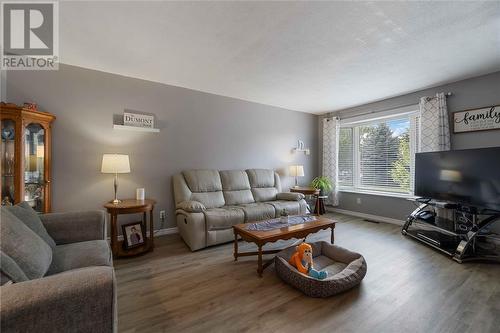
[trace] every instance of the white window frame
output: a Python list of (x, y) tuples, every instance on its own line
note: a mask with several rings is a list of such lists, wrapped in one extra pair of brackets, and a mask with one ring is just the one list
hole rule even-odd
[[(418, 105), (412, 105), (404, 107), (372, 114), (371, 115), (357, 116), (340, 121), (340, 127), (347, 127), (352, 128), (353, 138), (353, 186), (339, 185), (339, 192), (346, 192), (367, 194), (394, 197), (407, 198), (414, 198), (415, 153), (419, 151), (419, 140), (420, 136), (419, 129), (419, 118), (420, 114)], [(378, 190), (368, 186), (362, 186), (360, 177), (359, 144), (359, 127), (365, 125), (370, 125), (385, 121), (394, 120), (408, 118), (410, 125), (410, 192), (386, 191)]]

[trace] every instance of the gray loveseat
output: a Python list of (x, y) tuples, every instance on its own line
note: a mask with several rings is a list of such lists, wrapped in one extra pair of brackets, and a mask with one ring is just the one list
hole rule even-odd
[(236, 224), (251, 222), (277, 217), (284, 209), (290, 214), (305, 214), (307, 210), (307, 205), (302, 194), (298, 193), (281, 192), (281, 184), (279, 175), (273, 170), (265, 169), (250, 169), (246, 170), (228, 170), (224, 171), (212, 170), (188, 170), (174, 176), (173, 181), (177, 225), (181, 236), (192, 251), (230, 241), (234, 238), (232, 226)]
[(99, 211), (72, 213), (57, 213), (37, 215), (27, 204), (23, 203), (12, 207), (2, 207), (0, 224), (1, 238), (1, 289), (1, 302), (0, 311), (2, 332), (116, 332), (116, 295), (115, 278), (110, 248), (106, 240), (106, 229), (104, 212)]

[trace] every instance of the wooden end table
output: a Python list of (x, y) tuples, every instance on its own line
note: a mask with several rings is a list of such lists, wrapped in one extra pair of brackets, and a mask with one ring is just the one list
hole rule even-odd
[[(154, 249), (154, 237), (153, 214), (154, 206), (156, 202), (150, 199), (140, 200), (130, 199), (126, 199), (117, 204), (110, 202), (106, 203), (104, 206), (110, 215), (111, 231), (111, 246), (114, 258), (134, 256), (145, 253)], [(142, 223), (144, 228), (146, 228), (146, 233), (145, 242), (143, 245), (129, 249), (123, 249), (123, 241), (118, 240), (118, 215), (125, 214), (135, 214), (137, 213), (142, 213)], [(147, 232), (147, 214), (149, 211), (149, 236)]]
[[(319, 216), (316, 216), (316, 220), (299, 224), (292, 225), (270, 230), (262, 231), (247, 230), (248, 225), (249, 223), (238, 224), (233, 226), (234, 238), (234, 260), (237, 261), (238, 257), (257, 255), (258, 257), (258, 263), (257, 272), (260, 278), (264, 270), (267, 267), (272, 263), (272, 260), (263, 264), (262, 255), (267, 254), (274, 254), (284, 249), (270, 250), (263, 250), (262, 248), (266, 243), (275, 242), (278, 240), (287, 240), (292, 238), (305, 239), (308, 235), (319, 231), (325, 229), (331, 228), (331, 243), (334, 244), (334, 230), (336, 221)], [(259, 250), (255, 252), (239, 252), (238, 249), (238, 235), (245, 241), (255, 243)]]
[(291, 189), (290, 187), (290, 192), (301, 193), (305, 195), (313, 195), (316, 199), (315, 203), (314, 214), (322, 215), (325, 214), (324, 199), (328, 197), (322, 196), (320, 196), (320, 190), (312, 187), (292, 187)]
[(325, 204), (324, 205), (324, 200), (328, 198), (328, 196), (322, 196), (318, 195), (316, 198), (316, 202), (314, 210), (314, 214), (322, 215), (326, 213)]

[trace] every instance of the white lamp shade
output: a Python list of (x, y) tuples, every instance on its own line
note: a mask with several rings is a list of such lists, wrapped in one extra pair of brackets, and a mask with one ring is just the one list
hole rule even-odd
[(101, 172), (104, 173), (129, 173), (130, 169), (129, 156), (121, 154), (103, 154)]
[(292, 165), (289, 167), (290, 175), (290, 176), (297, 177), (303, 177), (304, 175), (304, 170), (303, 165)]

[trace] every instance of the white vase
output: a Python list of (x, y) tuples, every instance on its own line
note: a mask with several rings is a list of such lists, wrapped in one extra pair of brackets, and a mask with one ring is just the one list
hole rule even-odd
[(144, 200), (145, 198), (145, 189), (143, 188), (137, 188), (136, 191), (136, 200)]

